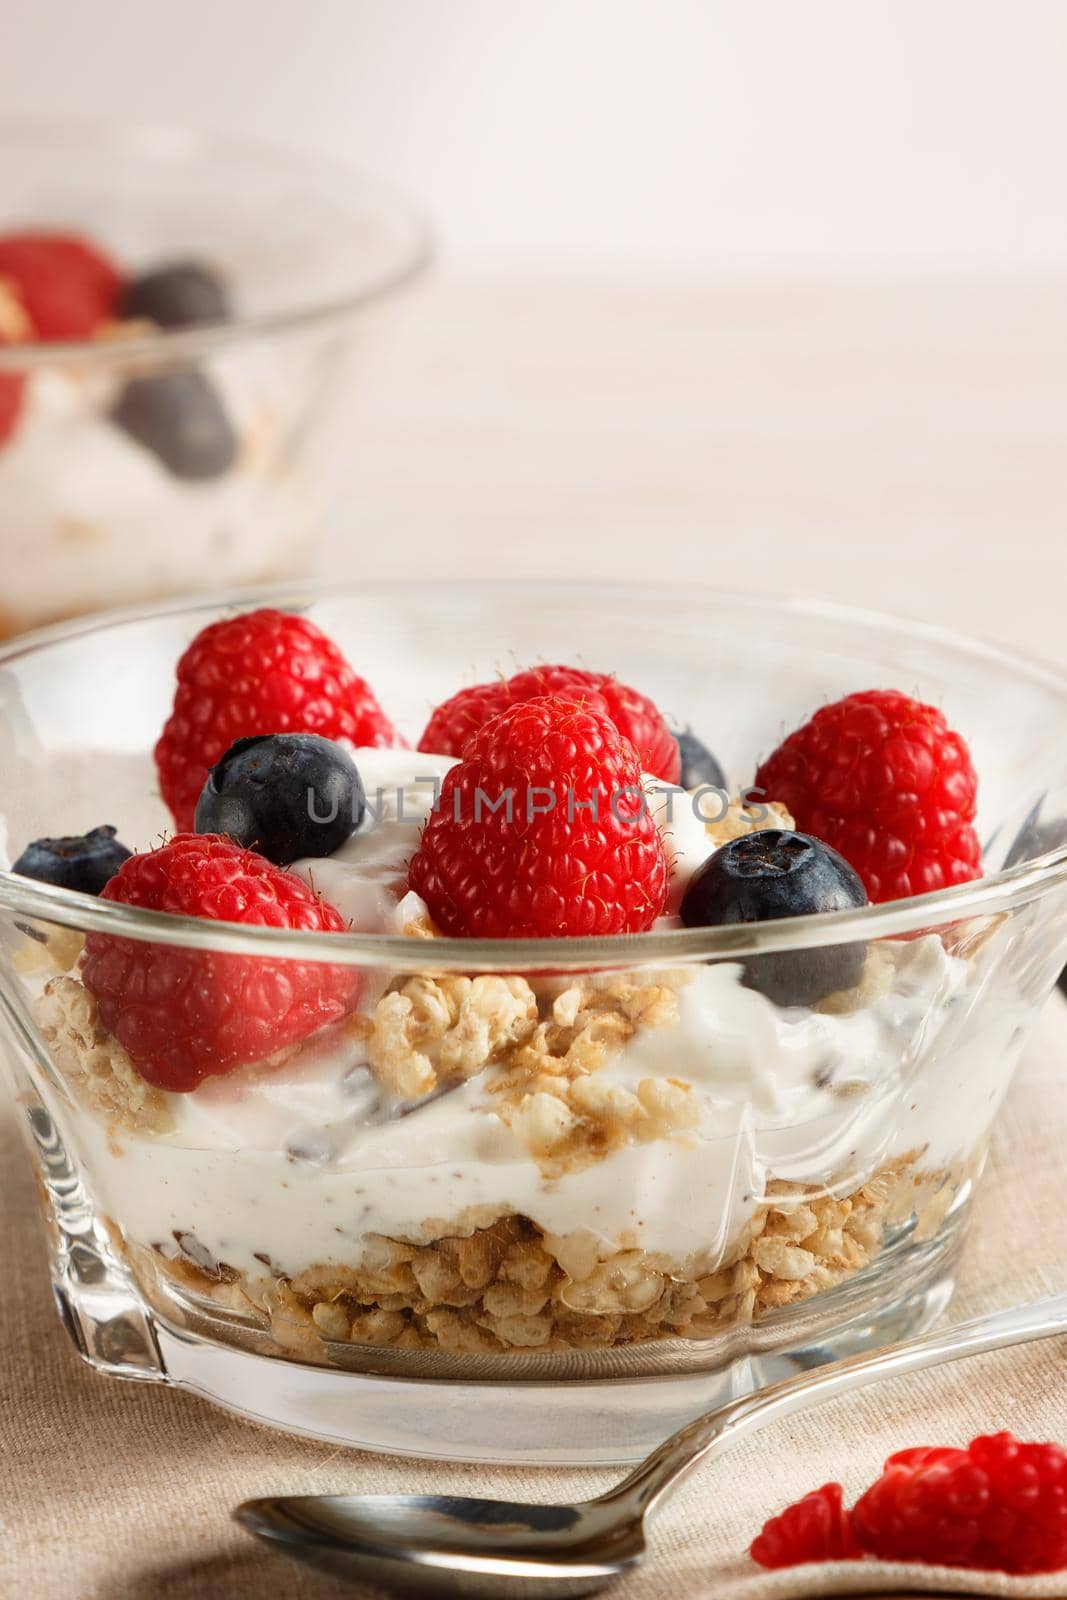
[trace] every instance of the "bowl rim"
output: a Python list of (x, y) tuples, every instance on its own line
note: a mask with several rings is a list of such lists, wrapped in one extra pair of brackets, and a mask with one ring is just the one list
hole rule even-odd
[[(175, 915), (127, 906), (44, 884), (0, 868), (0, 906), (9, 912), (84, 931), (218, 952), (419, 972), (428, 969), (514, 973), (639, 967), (716, 960), (738, 961), (752, 956), (938, 930), (966, 919), (1010, 911), (1067, 883), (1067, 842), (1048, 852), (973, 881), (942, 890), (848, 910), (731, 927), (678, 929), (603, 937), (499, 940), (441, 937), (429, 941), (398, 935), (290, 931)], [(292, 609), (348, 595), (380, 600), (417, 591), (439, 595), (448, 589), (488, 593), (515, 585), (512, 579), (329, 582), (312, 577), (102, 611), (23, 634), (0, 647), (0, 668), (78, 638), (152, 620), (249, 609), (266, 604)], [(662, 596), (704, 597), (754, 612), (788, 612), (816, 619), (857, 623), (873, 629), (899, 631), (989, 662), (1060, 692), (1067, 704), (1067, 673), (1048, 662), (938, 625), (884, 612), (806, 596), (657, 582), (650, 586)], [(599, 593), (646, 595), (650, 585), (618, 581), (588, 585)], [(524, 595), (538, 588), (573, 591), (583, 586), (550, 579), (521, 580)]]
[(135, 144), (160, 163), (194, 163), (199, 160), (243, 159), (337, 181), (339, 199), (358, 194), (397, 232), (397, 243), (384, 267), (352, 291), (318, 302), (303, 302), (297, 297), (287, 308), (231, 318), (224, 322), (99, 340), (41, 342), (0, 345), (0, 370), (28, 373), (57, 365), (82, 371), (140, 364), (148, 366), (193, 361), (235, 344), (343, 325), (369, 306), (417, 278), (435, 259), (435, 235), (423, 208), (403, 190), (348, 161), (296, 145), (237, 134), (166, 123), (108, 117), (19, 114), (0, 114), (0, 145), (31, 140), (61, 150), (65, 142), (74, 141), (80, 150), (93, 145), (103, 153), (113, 147), (128, 155)]

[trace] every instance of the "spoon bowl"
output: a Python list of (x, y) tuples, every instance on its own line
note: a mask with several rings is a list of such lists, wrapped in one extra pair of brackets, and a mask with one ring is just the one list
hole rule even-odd
[(249, 1531), (313, 1565), (335, 1575), (384, 1584), (402, 1593), (513, 1596), (518, 1600), (586, 1595), (603, 1587), (638, 1562), (646, 1549), (641, 1517), (619, 1519), (617, 1509), (596, 1501), (574, 1505), (540, 1505), (434, 1495), (314, 1495), (250, 1500), (237, 1509), (236, 1518)]

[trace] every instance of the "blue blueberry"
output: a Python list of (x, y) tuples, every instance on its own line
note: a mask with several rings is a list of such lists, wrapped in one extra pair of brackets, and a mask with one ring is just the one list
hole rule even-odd
[(208, 267), (196, 261), (180, 261), (153, 269), (130, 280), (125, 290), (121, 306), (121, 316), (130, 319), (146, 319), (163, 328), (187, 327), (225, 321), (231, 315), (227, 289), (220, 277)]
[(14, 872), (38, 881), (97, 896), (132, 852), (117, 840), (115, 827), (106, 825), (92, 829), (87, 835), (39, 839), (29, 844), (14, 864)]
[(681, 759), (681, 772), (680, 783), (683, 788), (690, 790), (707, 786), (725, 791), (727, 787), (726, 777), (721, 765), (709, 748), (687, 727), (675, 735)]
[(205, 480), (221, 476), (234, 464), (238, 449), (237, 435), (215, 386), (202, 373), (192, 370), (177, 370), (159, 375), (130, 379), (124, 386), (112, 410), (111, 421), (156, 456), (175, 477), (188, 480)]
[(284, 866), (302, 857), (323, 857), (332, 854), (347, 840), (364, 815), (366, 804), (361, 778), (351, 757), (339, 746), (319, 736), (301, 733), (253, 736), (237, 740), (210, 771), (196, 808), (195, 827), (200, 833), (220, 833)]
[[(856, 908), (869, 903), (860, 877), (841, 855), (817, 838), (787, 830), (769, 829), (748, 833), (725, 844), (708, 859), (690, 881), (679, 909), (682, 922), (689, 927), (735, 925)], [(753, 957), (745, 963), (743, 982), (780, 1005), (813, 1005), (834, 991), (854, 987), (860, 980), (866, 956), (865, 943), (848, 943)]]

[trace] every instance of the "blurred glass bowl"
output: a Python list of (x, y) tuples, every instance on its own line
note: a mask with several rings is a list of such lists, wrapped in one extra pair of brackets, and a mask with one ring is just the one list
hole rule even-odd
[[(0, 119), (0, 229), (79, 232), (101, 246), (129, 276), (174, 261), (202, 261), (221, 276), (232, 302), (232, 317), (214, 325), (169, 329), (127, 322), (85, 343), (0, 343), (0, 374), (23, 374), (27, 382), (16, 424), (0, 445), (0, 638), (35, 624), (107, 606), (291, 574), (305, 568), (319, 527), (347, 464), (345, 399), (367, 313), (420, 271), (429, 255), (428, 231), (416, 211), (392, 190), (344, 166), (243, 141), (181, 130), (92, 123)], [(224, 437), (193, 462), (184, 459), (178, 431), (213, 425)], [(154, 412), (146, 428), (128, 425), (131, 395)], [(202, 405), (196, 418), (176, 416), (184, 401)]]

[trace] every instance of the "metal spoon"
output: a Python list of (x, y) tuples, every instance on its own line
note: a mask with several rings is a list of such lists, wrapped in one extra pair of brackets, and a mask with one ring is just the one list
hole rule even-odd
[(543, 1600), (594, 1593), (639, 1562), (646, 1549), (644, 1520), (691, 1470), (755, 1428), (875, 1381), (1031, 1340), (1067, 1333), (1067, 1292), (815, 1369), (728, 1403), (691, 1422), (659, 1446), (615, 1488), (593, 1500), (570, 1505), (536, 1505), (440, 1495), (332, 1495), (265, 1498), (244, 1502), (233, 1514), (245, 1528), (297, 1558), (336, 1574), (387, 1587), (389, 1592), (501, 1597), (505, 1600)]

